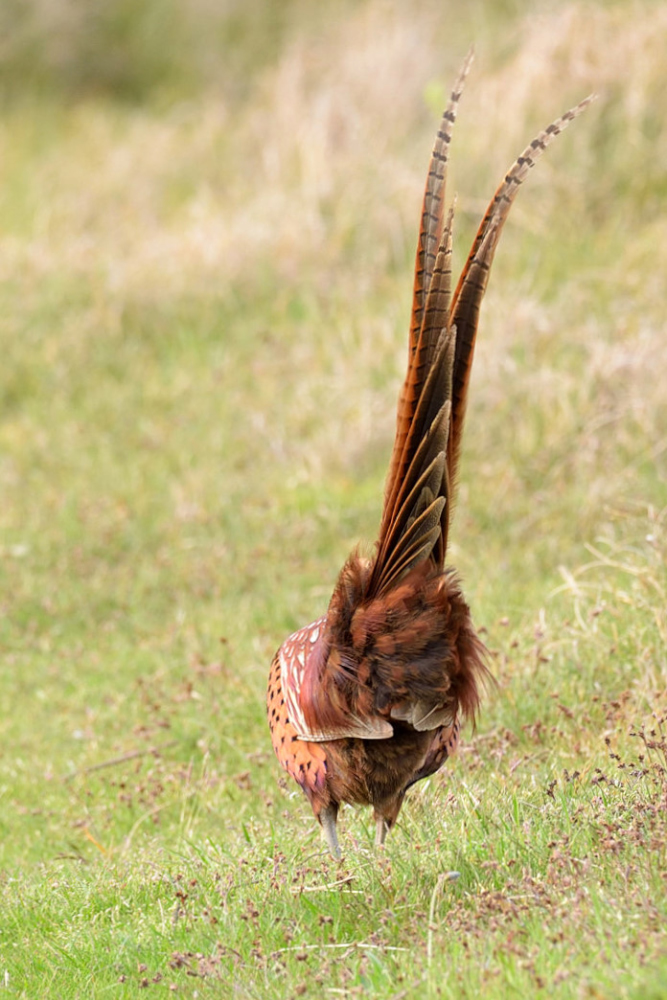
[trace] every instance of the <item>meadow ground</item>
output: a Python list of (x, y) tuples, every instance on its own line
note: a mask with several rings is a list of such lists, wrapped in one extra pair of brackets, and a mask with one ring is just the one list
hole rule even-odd
[[(3, 8), (16, 28), (0, 54), (0, 408), (0, 994), (29, 998), (134, 997), (142, 991), (188, 997), (559, 998), (661, 998), (667, 996), (667, 523), (666, 288), (667, 8), (653, 2), (449, 4), (251, 2), (241, 5), (32, 3)], [(414, 246), (423, 178), (438, 113), (470, 41), (478, 50), (457, 123), (449, 191), (458, 193), (456, 253), (460, 264), (487, 200), (508, 164), (539, 128), (594, 89), (599, 99), (559, 140), (522, 190), (502, 240), (483, 311), (450, 553), (491, 653), (496, 685), (454, 765), (413, 790), (385, 850), (373, 851), (370, 814), (346, 809), (340, 822), (344, 862), (326, 856), (305, 800), (280, 774), (271, 750), (262, 702), (270, 657), (287, 633), (323, 612), (341, 562), (358, 540), (374, 540), (404, 360)]]

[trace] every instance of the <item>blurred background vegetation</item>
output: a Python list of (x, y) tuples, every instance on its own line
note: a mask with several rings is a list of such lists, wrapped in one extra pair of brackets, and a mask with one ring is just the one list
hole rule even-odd
[(259, 65), (274, 59), (292, 19), (309, 11), (308, 3), (223, 0), (220, 4), (207, 0), (90, 0), (7, 0), (0, 13), (0, 29), (3, 37), (0, 71), (4, 95), (10, 100), (27, 93), (57, 95), (70, 100), (93, 95), (137, 103), (196, 94), (206, 87), (217, 86), (229, 93), (242, 89), (242, 82), (251, 78)]

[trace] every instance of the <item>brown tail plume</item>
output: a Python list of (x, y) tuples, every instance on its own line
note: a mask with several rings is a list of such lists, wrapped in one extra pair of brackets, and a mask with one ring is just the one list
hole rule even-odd
[[(512, 165), (487, 208), (453, 295), (451, 291), (453, 208), (442, 227), (442, 210), (446, 177), (446, 159), (458, 102), (473, 54), (468, 55), (444, 115), (429, 168), (417, 255), (408, 370), (398, 406), (397, 426), (375, 558), (368, 583), (368, 598), (385, 593), (425, 559), (437, 570), (442, 570), (445, 560), (452, 497), (457, 468), (480, 309), (494, 255), (504, 225), (519, 188), (527, 174), (555, 138), (590, 104), (590, 96), (539, 133)], [(441, 231), (437, 255), (433, 250), (437, 232)]]
[(452, 410), (450, 434), (447, 457), (447, 466), (452, 483), (456, 475), (480, 309), (496, 248), (511, 207), (521, 185), (530, 171), (551, 143), (595, 98), (591, 95), (551, 124), (536, 136), (512, 165), (488, 206), (461, 274), (452, 302), (449, 322), (457, 330), (453, 377)]
[[(412, 312), (410, 328), (407, 371), (398, 406), (396, 435), (386, 485), (381, 538), (395, 509), (395, 493), (402, 483), (409, 461), (404, 448), (410, 429), (412, 419), (439, 333), (445, 324), (451, 290), (451, 215), (445, 230), (446, 240), (442, 235), (449, 150), (459, 102), (473, 58), (472, 48), (466, 58), (453, 88), (437, 132), (429, 164), (423, 200), (420, 229), (416, 254)], [(437, 294), (430, 296), (432, 283)], [(438, 316), (445, 320), (438, 325)]]

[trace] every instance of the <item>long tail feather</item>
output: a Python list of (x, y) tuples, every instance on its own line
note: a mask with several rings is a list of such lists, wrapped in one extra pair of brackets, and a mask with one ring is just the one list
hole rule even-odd
[(560, 117), (535, 137), (513, 164), (489, 204), (460, 277), (451, 305), (450, 322), (457, 330), (457, 338), (453, 377), (452, 414), (447, 464), (451, 480), (455, 479), (457, 467), (480, 308), (496, 248), (511, 207), (521, 185), (529, 172), (551, 143), (595, 98), (591, 95)]
[[(408, 527), (409, 518), (415, 513), (406, 499), (412, 496), (423, 475), (425, 467), (423, 463), (439, 454), (446, 456), (447, 443), (450, 435), (450, 402), (455, 347), (453, 330), (443, 334), (422, 386), (405, 443), (401, 463), (404, 470), (401, 480), (397, 480), (378, 543), (378, 549), (368, 591), (374, 595), (383, 593), (393, 578), (397, 552), (400, 547), (401, 535)], [(423, 552), (423, 558), (428, 558), (442, 537), (442, 519), (447, 518), (446, 505), (448, 490), (448, 477), (445, 460), (438, 465), (442, 472), (436, 495), (446, 500), (440, 508), (441, 524), (438, 532), (429, 531), (431, 547)]]
[[(410, 419), (406, 421), (405, 428), (398, 428), (394, 451), (394, 467), (387, 480), (380, 540), (381, 547), (384, 539), (384, 534), (393, 521), (396, 512), (400, 494), (405, 492), (405, 479), (414, 454), (414, 443), (415, 417), (420, 401), (425, 395), (426, 382), (430, 379), (433, 385), (433, 372), (435, 355), (439, 346), (450, 308), (453, 210), (450, 210), (442, 236), (426, 303), (420, 335), (407, 373), (403, 396), (406, 406), (403, 410), (403, 416), (407, 417), (409, 408)], [(448, 369), (441, 384), (444, 389), (450, 376)], [(435, 403), (438, 396), (432, 394), (429, 398)], [(449, 398), (446, 393), (441, 399)]]
[[(442, 117), (431, 155), (424, 194), (418, 243), (416, 255), (412, 313), (409, 338), (408, 367), (398, 406), (396, 435), (385, 492), (385, 514), (392, 505), (392, 494), (396, 483), (401, 481), (405, 468), (403, 461), (405, 439), (408, 433), (425, 374), (426, 346), (421, 338), (431, 285), (434, 278), (437, 287), (441, 289), (444, 280), (451, 280), (439, 269), (448, 267), (451, 273), (451, 219), (449, 225), (449, 255), (444, 261), (436, 251), (442, 247), (441, 233), (443, 226), (447, 168), (450, 145), (459, 102), (473, 58), (472, 48), (467, 56), (451, 93), (449, 102)], [(433, 310), (436, 304), (435, 298), (430, 305)]]
[(434, 269), (444, 215), (444, 206), (449, 150), (459, 102), (474, 56), (472, 48), (465, 59), (451, 93), (449, 102), (443, 114), (435, 140), (428, 171), (423, 201), (420, 230), (416, 256), (412, 314), (410, 334), (410, 349), (414, 351), (422, 326), (423, 315)]

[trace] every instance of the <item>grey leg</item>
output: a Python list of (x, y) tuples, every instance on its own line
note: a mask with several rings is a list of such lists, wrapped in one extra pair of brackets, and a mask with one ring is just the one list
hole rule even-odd
[(336, 806), (331, 805), (321, 810), (319, 817), (325, 839), (332, 855), (336, 860), (340, 860), (341, 854), (337, 836), (336, 825), (338, 810)]
[(389, 827), (383, 816), (376, 816), (376, 829), (375, 846), (378, 847), (384, 844)]

